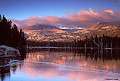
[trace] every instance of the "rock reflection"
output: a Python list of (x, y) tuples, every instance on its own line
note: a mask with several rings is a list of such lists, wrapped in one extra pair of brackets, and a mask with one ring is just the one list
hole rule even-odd
[(23, 67), (23, 61), (19, 61), (25, 59), (26, 53), (27, 52), (23, 52), (24, 50), (22, 52), (20, 51), (22, 55), (22, 57), (20, 58), (0, 58), (0, 81), (4, 81), (6, 78), (10, 78), (11, 74), (12, 73), (10, 72), (15, 73), (18, 67), (21, 68), (22, 65)]

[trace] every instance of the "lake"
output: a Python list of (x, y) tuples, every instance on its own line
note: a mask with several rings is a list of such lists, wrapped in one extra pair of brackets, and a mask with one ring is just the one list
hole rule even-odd
[(36, 49), (32, 50), (28, 50), (24, 59), (6, 58), (1, 58), (0, 61), (0, 80), (3, 81), (107, 81), (112, 80), (119, 81), (120, 79), (120, 51), (118, 50), (78, 50), (60, 49)]

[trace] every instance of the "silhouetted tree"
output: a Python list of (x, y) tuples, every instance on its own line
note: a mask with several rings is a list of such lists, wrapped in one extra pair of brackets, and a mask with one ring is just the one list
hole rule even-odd
[(4, 16), (4, 14), (2, 19), (0, 14), (0, 45), (6, 45), (14, 47), (19, 47), (26, 46), (26, 40), (24, 36), (24, 31), (23, 33), (21, 29), (20, 31), (16, 28), (18, 27), (14, 24), (12, 28), (12, 21), (11, 20), (7, 20)]

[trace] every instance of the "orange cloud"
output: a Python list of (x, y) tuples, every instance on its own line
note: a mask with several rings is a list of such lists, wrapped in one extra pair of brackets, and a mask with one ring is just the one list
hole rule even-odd
[(29, 26), (37, 24), (49, 24), (57, 26), (62, 26), (75, 28), (74, 27), (88, 28), (94, 25), (99, 22), (109, 21), (116, 20), (120, 20), (120, 11), (106, 10), (108, 9), (106, 9), (102, 11), (94, 11), (93, 9), (89, 8), (89, 11), (84, 10), (80, 10), (80, 11), (76, 13), (72, 10), (71, 12), (70, 10), (68, 14), (66, 11), (67, 16), (58, 17), (52, 16), (48, 16), (44, 18), (39, 17), (35, 16), (29, 17), (28, 19), (24, 20), (16, 20), (12, 19), (13, 23), (18, 24), (16, 25), (20, 28), (27, 28)]
[(105, 12), (112, 13), (112, 14), (115, 13), (114, 11), (110, 10), (105, 10)]

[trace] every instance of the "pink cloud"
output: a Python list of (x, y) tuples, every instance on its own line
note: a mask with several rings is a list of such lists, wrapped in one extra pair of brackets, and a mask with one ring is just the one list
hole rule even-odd
[(59, 26), (72, 27), (72, 28), (76, 27), (87, 28), (94, 26), (96, 23), (101, 22), (115, 20), (120, 20), (120, 11), (107, 10), (107, 9), (100, 11), (94, 11), (93, 9), (89, 8), (89, 11), (84, 10), (80, 10), (80, 11), (76, 13), (72, 10), (68, 12), (70, 13), (65, 12), (67, 13), (64, 13), (68, 15), (66, 16), (57, 17), (53, 16), (48, 16), (44, 18), (39, 17), (35, 16), (29, 17), (28, 19), (24, 20), (16, 20), (12, 19), (13, 23), (17, 24), (18, 27), (23, 29), (36, 24), (49, 24)]

